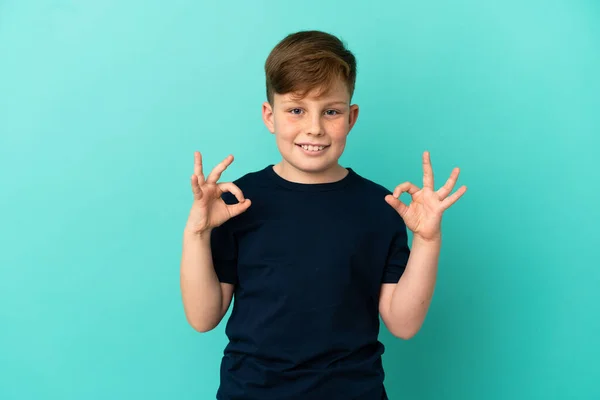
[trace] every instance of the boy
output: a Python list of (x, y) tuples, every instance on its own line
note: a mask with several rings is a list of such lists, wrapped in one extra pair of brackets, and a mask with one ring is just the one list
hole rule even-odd
[[(272, 51), (265, 64), (267, 100), (263, 105), (263, 121), (274, 137), (283, 159), (278, 163), (248, 174), (231, 183), (218, 183), (221, 175), (234, 159), (230, 155), (205, 177), (199, 152), (195, 152), (195, 170), (191, 180), (194, 200), (184, 233), (181, 269), (181, 289), (187, 321), (202, 333), (215, 328), (225, 315), (235, 293), (234, 308), (225, 330), (230, 341), (222, 359), (218, 399), (327, 399), (387, 399), (381, 357), (385, 347), (378, 341), (379, 314), (392, 335), (406, 339), (416, 334), (424, 320), (433, 292), (441, 243), (441, 214), (467, 191), (464, 186), (450, 196), (460, 171), (455, 168), (445, 186), (434, 192), (433, 175), (428, 152), (423, 153), (423, 189), (408, 182), (398, 185), (392, 193), (338, 163), (349, 133), (358, 118), (358, 106), (351, 104), (356, 75), (356, 60), (338, 38), (323, 32), (311, 31), (288, 35)], [(413, 197), (409, 207), (398, 199), (405, 190)], [(407, 241), (407, 227), (414, 233), (410, 250)]]

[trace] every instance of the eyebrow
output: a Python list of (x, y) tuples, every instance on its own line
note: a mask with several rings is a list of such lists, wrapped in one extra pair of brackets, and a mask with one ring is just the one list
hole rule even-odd
[[(346, 105), (349, 103), (342, 101), (330, 101), (332, 102), (325, 103), (324, 106), (326, 107), (334, 105)], [(282, 104), (304, 104), (304, 101), (302, 100), (296, 100), (298, 101), (292, 100), (285, 100), (287, 101), (282, 101)]]
[(331, 101), (333, 102), (326, 103), (325, 106), (340, 105), (344, 105), (344, 106), (348, 104), (347, 102), (341, 101)]

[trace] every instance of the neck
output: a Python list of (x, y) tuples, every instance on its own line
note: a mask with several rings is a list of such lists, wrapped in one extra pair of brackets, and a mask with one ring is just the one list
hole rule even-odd
[(313, 171), (307, 171), (297, 168), (282, 160), (282, 161), (272, 167), (276, 173), (284, 179), (292, 182), (306, 184), (313, 184), (330, 183), (338, 181), (344, 178), (348, 173), (347, 169), (338, 164), (335, 165), (325, 170)]

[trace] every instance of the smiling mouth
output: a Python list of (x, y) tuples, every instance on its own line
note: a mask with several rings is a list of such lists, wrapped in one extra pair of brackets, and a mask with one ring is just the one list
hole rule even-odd
[(307, 151), (313, 152), (317, 152), (322, 151), (328, 147), (330, 146), (319, 146), (307, 145), (303, 145), (297, 144), (297, 146), (302, 148)]

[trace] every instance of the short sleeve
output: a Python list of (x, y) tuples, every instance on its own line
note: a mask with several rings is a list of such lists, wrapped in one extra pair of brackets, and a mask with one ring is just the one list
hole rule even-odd
[[(237, 242), (235, 236), (235, 230), (234, 228), (235, 218), (227, 221), (218, 227), (214, 228), (211, 233), (211, 246), (212, 258), (215, 271), (220, 282), (233, 284), (237, 284)], [(224, 200), (229, 204), (231, 199), (224, 197)]]
[(404, 272), (410, 255), (410, 249), (408, 245), (408, 238), (407, 229), (402, 219), (398, 217), (398, 221), (395, 224), (396, 226), (388, 253), (382, 281), (382, 283), (397, 283)]

